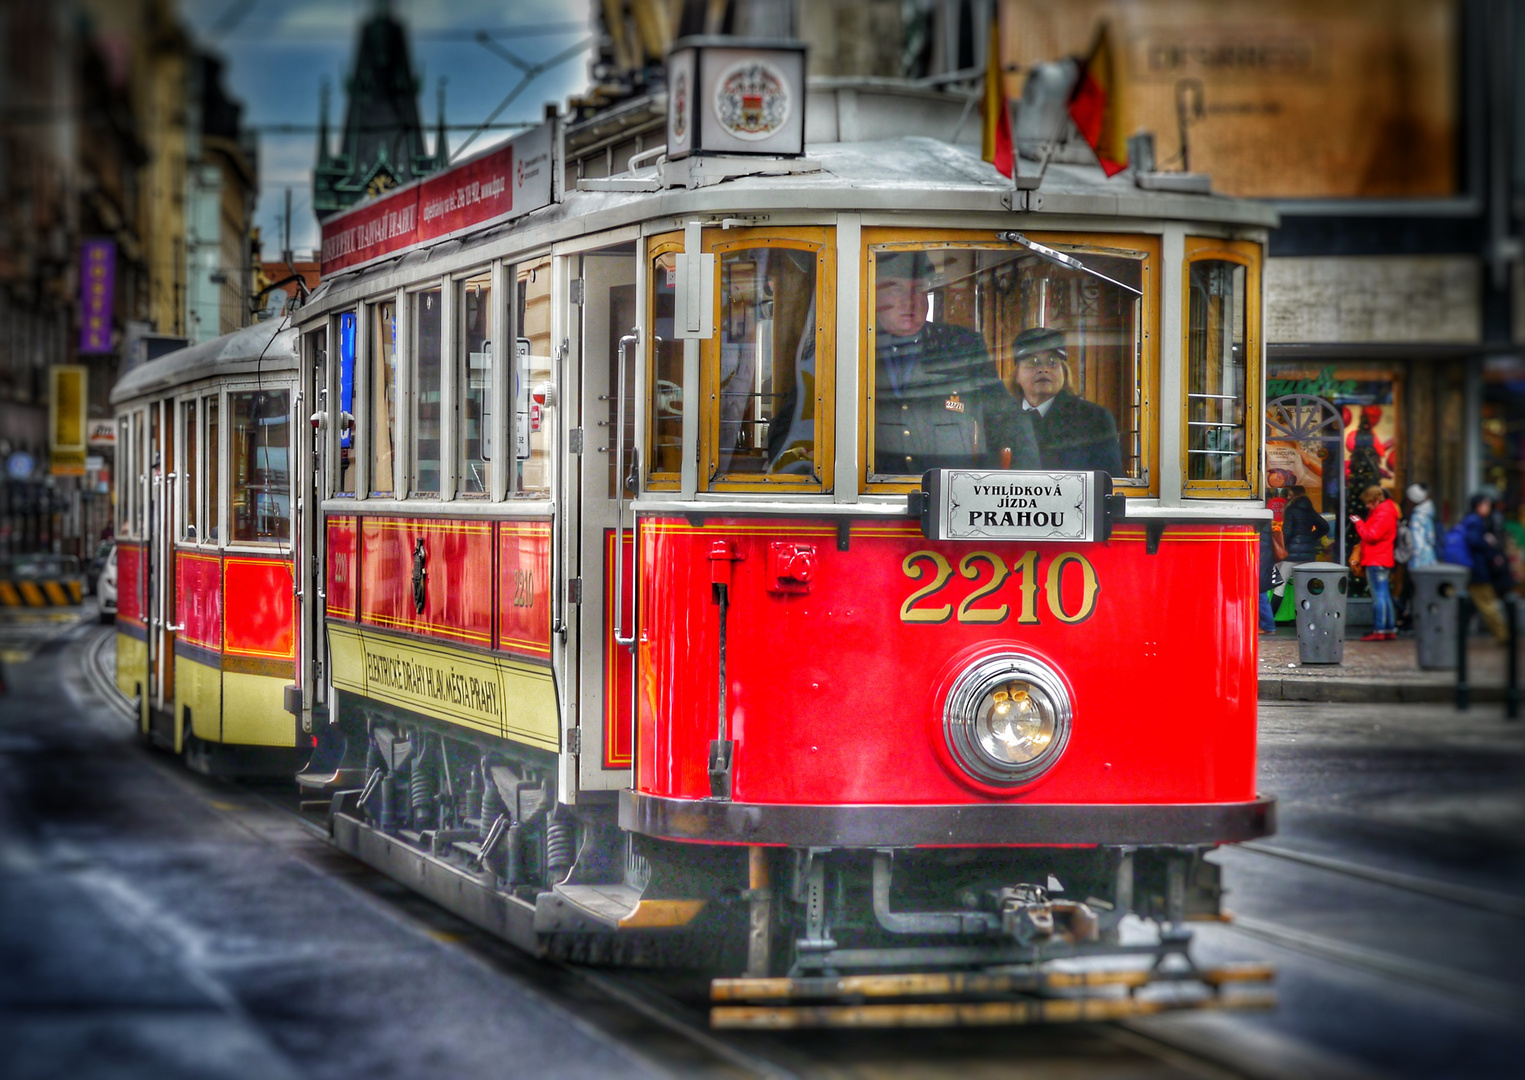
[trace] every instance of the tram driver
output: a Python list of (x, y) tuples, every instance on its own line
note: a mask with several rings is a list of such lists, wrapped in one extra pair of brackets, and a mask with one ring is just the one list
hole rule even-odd
[(1054, 470), (1102, 470), (1115, 477), (1123, 474), (1117, 427), (1110, 412), (1102, 406), (1080, 397), (1068, 388), (1071, 382), (1062, 330), (1050, 327), (1033, 327), (1019, 333), (1013, 343), (1013, 358), (1016, 364), (1016, 378), (1023, 397), (1022, 412), (1032, 418), (1043, 469)]
[(944, 468), (1000, 467), (1009, 449), (1011, 469), (1039, 469), (1040, 456), (1031, 421), (999, 379), (980, 332), (951, 323), (929, 321), (928, 298), (933, 276), (932, 260), (922, 252), (887, 252), (878, 256), (875, 283), (875, 472), (882, 475), (919, 475), (926, 470)]

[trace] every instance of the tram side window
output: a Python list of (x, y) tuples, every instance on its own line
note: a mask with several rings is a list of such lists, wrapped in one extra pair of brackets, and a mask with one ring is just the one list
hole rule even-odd
[(1187, 481), (1247, 482), (1246, 421), (1248, 374), (1247, 339), (1247, 267), (1241, 263), (1217, 259), (1200, 259), (1189, 264), (1188, 337)]
[(190, 543), (196, 543), (200, 537), (198, 488), (200, 479), (198, 449), (197, 406), (195, 400), (183, 403), (182, 438), (183, 442), (184, 468), (180, 484), (184, 494), (184, 500), (181, 539)]
[[(1001, 467), (1058, 470), (1103, 470), (1122, 486), (1144, 483), (1142, 297), (1147, 252), (1116, 248), (1044, 246), (1045, 255), (1026, 248), (899, 244), (873, 249), (869, 426), (871, 481), (915, 483), (926, 469)], [(1080, 262), (1082, 269), (1055, 259), (1055, 253)]]
[(515, 351), (512, 392), (514, 403), (513, 425), (517, 479), (515, 494), (542, 498), (549, 493), (549, 465), (543, 415), (544, 395), (537, 389), (550, 381), (552, 358), (551, 321), (551, 259), (547, 258), (519, 265), (516, 275), (519, 337)]
[(230, 395), (232, 426), (232, 540), (241, 542), (286, 541), (290, 540), (290, 497), (289, 452), (291, 432), (289, 390), (236, 392)]
[(219, 540), (221, 515), (219, 480), (221, 459), (219, 436), (219, 403), (217, 397), (207, 397), (204, 401), (207, 429), (206, 451), (207, 469), (206, 497), (207, 539), (214, 544)]
[(134, 536), (141, 538), (146, 536), (144, 521), (144, 487), (149, 481), (149, 472), (144, 454), (145, 438), (145, 417), (142, 410), (132, 413), (132, 470), (127, 476), (127, 482), (132, 485), (131, 530)]
[(132, 478), (137, 474), (131, 464), (131, 445), (129, 439), (129, 426), (126, 417), (117, 421), (116, 482), (114, 488), (116, 503), (116, 519), (115, 532), (120, 538), (130, 534), (130, 509), (133, 486)]
[(371, 337), (371, 366), (369, 392), (370, 436), (368, 442), (371, 495), (390, 496), (394, 490), (394, 440), (396, 412), (396, 374), (397, 370), (396, 301), (388, 301), (373, 306), (374, 326)]
[(491, 340), (492, 293), (490, 273), (484, 273), (461, 282), (461, 327), (459, 337), (462, 359), (458, 369), (461, 389), (456, 454), (459, 492), (464, 495), (485, 495), (488, 491), (488, 470), (493, 451), (491, 435), (493, 419), (491, 415), (493, 344)]
[(816, 409), (818, 402), (816, 375), (818, 253), (810, 248), (769, 245), (723, 251), (719, 259), (720, 291), (718, 379), (719, 409), (716, 451), (711, 460), (711, 478), (745, 479), (767, 474), (821, 482), (821, 463), (816, 460)]
[(351, 496), (356, 495), (355, 442), (354, 404), (357, 318), (355, 312), (344, 312), (339, 315), (339, 389), (339, 458), (336, 494)]
[(682, 438), (685, 391), (683, 376), (684, 351), (682, 342), (675, 339), (675, 319), (677, 252), (669, 251), (653, 257), (651, 269), (651, 301), (650, 324), (652, 383), (650, 426), (652, 459), (650, 473), (654, 476), (665, 474), (670, 481), (677, 478), (682, 466)]
[(439, 494), (441, 481), (442, 333), (441, 289), (431, 289), (412, 296), (414, 333), (412, 414), (412, 449), (409, 491), (418, 494)]

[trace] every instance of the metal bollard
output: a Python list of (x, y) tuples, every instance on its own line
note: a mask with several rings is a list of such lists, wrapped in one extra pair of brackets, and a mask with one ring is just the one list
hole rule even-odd
[(1470, 689), (1468, 681), (1467, 648), (1468, 632), (1474, 608), (1470, 595), (1462, 594), (1459, 599), (1457, 642), (1457, 670), (1456, 709), (1464, 711), (1470, 707)]
[(1514, 720), (1519, 719), (1520, 707), (1520, 693), (1518, 675), (1518, 600), (1506, 598), (1505, 602), (1507, 626), (1507, 645), (1508, 651), (1506, 666), (1505, 714), (1507, 719)]

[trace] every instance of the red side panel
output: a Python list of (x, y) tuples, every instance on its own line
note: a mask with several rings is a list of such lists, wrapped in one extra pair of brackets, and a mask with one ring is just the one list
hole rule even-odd
[[(1248, 526), (1169, 527), (1156, 554), (1147, 554), (1143, 528), (1128, 526), (1100, 545), (927, 542), (912, 524), (852, 525), (849, 550), (839, 550), (834, 526), (822, 521), (642, 521), (638, 789), (657, 795), (697, 799), (708, 797), (707, 754), (715, 734), (718, 699), (718, 610), (711, 588), (715, 545), (729, 543), (734, 553), (727, 634), (727, 711), (735, 746), (734, 795), (741, 803), (972, 803), (1006, 798), (1057, 804), (1242, 801), (1255, 797), (1257, 534)], [(1051, 770), (1016, 791), (991, 791), (968, 779), (946, 757), (941, 712), (950, 685), (979, 655), (1017, 648), (1049, 663), (1069, 686), (1075, 714), (1068, 746)], [(808, 588), (781, 578), (773, 543), (812, 549)]]
[[(382, 627), (420, 633), (482, 647), (492, 646), (493, 576), (492, 524), (484, 521), (419, 520), (366, 517), (360, 525), (362, 547), (360, 604), (361, 620)], [(422, 540), (423, 602), (421, 611), (415, 601), (414, 572)]]
[(224, 561), (225, 631), (224, 651), (229, 655), (273, 659), (295, 659), (295, 626), (292, 567), (289, 558), (230, 555)]
[(141, 544), (122, 542), (117, 543), (118, 621), (144, 626), (142, 605), (142, 562), (143, 548)]
[(216, 651), (222, 648), (222, 595), (221, 564), (218, 556), (179, 551), (175, 562), (177, 581), (176, 591), (177, 603), (176, 621), (183, 627), (178, 638), (189, 644)]
[(357, 551), (357, 519), (352, 516), (327, 518), (326, 613), (328, 617), (353, 621), (357, 616), (357, 584), (358, 574)]
[[(604, 608), (606, 624), (604, 638), (604, 768), (630, 768), (632, 761), (632, 733), (630, 726), (632, 685), (631, 674), (634, 658), (630, 649), (616, 644), (615, 603), (616, 575), (614, 530), (605, 530), (605, 585)], [(634, 549), (634, 537), (627, 531), (624, 535), (624, 590), (619, 602), (622, 613), (622, 627), (628, 635), (633, 624), (634, 572), (631, 559)]]
[(498, 528), (498, 649), (547, 663), (551, 652), (550, 567), (551, 530), (548, 522), (499, 522)]

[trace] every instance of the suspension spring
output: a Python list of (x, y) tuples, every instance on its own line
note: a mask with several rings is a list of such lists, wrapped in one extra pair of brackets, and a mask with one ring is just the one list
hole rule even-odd
[(409, 788), (414, 828), (421, 830), (429, 827), (433, 800), (432, 781), (426, 753), (422, 751), (413, 761), (409, 779)]
[(484, 762), (482, 773), (484, 782), (480, 805), (480, 816), (479, 835), (485, 839), (493, 823), (506, 809), (504, 802)]
[(546, 851), (546, 864), (549, 878), (557, 881), (563, 876), (563, 872), (574, 864), (576, 852), (576, 829), (573, 822), (561, 816), (556, 816), (547, 820), (545, 837)]

